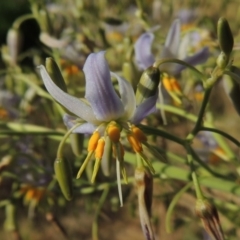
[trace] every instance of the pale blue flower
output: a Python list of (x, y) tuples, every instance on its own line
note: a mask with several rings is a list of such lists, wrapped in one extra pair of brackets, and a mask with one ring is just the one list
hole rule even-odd
[[(153, 96), (149, 97), (138, 106), (136, 104), (136, 100), (134, 91), (130, 83), (123, 78), (114, 73), (110, 72), (108, 64), (104, 56), (104, 51), (90, 54), (87, 59), (83, 68), (85, 76), (86, 84), (85, 98), (81, 99), (74, 97), (63, 91), (52, 81), (44, 66), (39, 67), (40, 73), (46, 88), (53, 98), (76, 116), (64, 115), (64, 121), (68, 128), (72, 127), (77, 123), (83, 123), (72, 132), (79, 133), (83, 133), (94, 134), (98, 137), (97, 141), (101, 140), (101, 144), (106, 141), (108, 135), (110, 137), (115, 147), (118, 161), (116, 161), (117, 171), (117, 176), (120, 200), (122, 205), (122, 201), (120, 185), (120, 169), (123, 175), (125, 170), (123, 166), (123, 156), (120, 150), (121, 144), (119, 140), (114, 134), (120, 136), (121, 131), (125, 129), (129, 142), (132, 146), (134, 151), (138, 154), (145, 160), (145, 158), (142, 152), (141, 141), (134, 132), (137, 128), (133, 124), (138, 124), (141, 120), (154, 111), (157, 98), (157, 93)], [(78, 177), (81, 175), (82, 171), (94, 152), (89, 150), (89, 154), (79, 172)], [(119, 87), (118, 89), (119, 93), (118, 95), (112, 84), (111, 76), (117, 79)], [(132, 138), (136, 139), (137, 145), (134, 145)], [(96, 157), (96, 164), (101, 160)], [(114, 128), (112, 132), (108, 129)], [(99, 165), (96, 165), (97, 170)], [(94, 182), (95, 177), (94, 175), (93, 180)]]
[[(190, 56), (186, 56), (182, 59), (179, 56), (179, 49), (181, 40), (181, 36), (180, 34), (181, 30), (181, 26), (180, 22), (177, 18), (172, 24), (167, 35), (165, 43), (159, 56), (156, 60), (160, 59), (164, 59), (171, 58), (180, 59), (190, 64), (193, 65), (201, 64), (207, 60), (209, 56), (209, 52), (208, 47), (204, 47), (194, 54)], [(155, 61), (155, 58), (151, 50), (152, 43), (154, 39), (154, 35), (151, 31), (146, 33), (142, 34), (136, 42), (134, 47), (135, 53), (136, 62), (139, 68), (143, 70), (147, 69), (150, 65), (151, 67)], [(168, 63), (160, 66), (160, 70), (164, 71), (173, 76), (178, 74), (187, 67), (178, 64), (172, 63)]]
[[(128, 121), (134, 124), (138, 123), (149, 114), (154, 111), (154, 107), (156, 102), (157, 96), (150, 97), (140, 105), (136, 107), (136, 103), (134, 91), (130, 83), (123, 78), (114, 73), (110, 72), (107, 62), (104, 56), (104, 52), (90, 54), (85, 63), (83, 69), (86, 81), (86, 86), (85, 99), (80, 99), (72, 96), (61, 90), (51, 79), (44, 66), (40, 66), (39, 68), (41, 76), (48, 91), (54, 99), (71, 112), (78, 117), (69, 116), (69, 115), (64, 116), (65, 124), (70, 125), (75, 119), (81, 119), (84, 124), (76, 129), (74, 132), (83, 133), (92, 133), (97, 126), (103, 123), (108, 123), (112, 121), (123, 122)], [(120, 97), (119, 97), (114, 88), (111, 81), (111, 76), (115, 77), (118, 80)]]

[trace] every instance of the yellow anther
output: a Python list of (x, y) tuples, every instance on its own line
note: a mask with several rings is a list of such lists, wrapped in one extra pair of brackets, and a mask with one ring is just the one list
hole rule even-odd
[(182, 92), (181, 87), (178, 81), (173, 77), (164, 77), (162, 80), (163, 85), (165, 89), (169, 92), (174, 92), (178, 94), (182, 95)]
[(132, 147), (135, 152), (142, 152), (142, 146), (138, 139), (134, 136), (136, 135), (130, 134), (127, 136), (129, 143), (130, 143)]
[(135, 137), (141, 142), (145, 142), (147, 141), (147, 137), (146, 136), (143, 132), (142, 130), (135, 126), (134, 125), (131, 129)]
[(99, 138), (100, 140), (100, 135), (98, 131), (95, 131), (90, 138), (88, 144), (88, 152), (92, 152), (95, 151), (95, 150), (97, 146)]
[(119, 142), (121, 130), (119, 126), (115, 124), (110, 124), (107, 129), (107, 133), (112, 142), (116, 143)]
[(103, 155), (104, 152), (105, 140), (102, 138), (98, 140), (97, 146), (95, 150), (95, 158), (97, 159), (101, 159)]
[(181, 29), (183, 31), (188, 31), (194, 28), (195, 26), (195, 24), (193, 23), (185, 23), (187, 24), (182, 24)]
[(28, 202), (34, 199), (35, 191), (35, 189), (34, 188), (30, 188), (27, 192), (25, 196), (26, 203), (27, 202)]
[(170, 78), (168, 77), (163, 77), (162, 82), (165, 89), (169, 92), (173, 91), (172, 86), (170, 80)]

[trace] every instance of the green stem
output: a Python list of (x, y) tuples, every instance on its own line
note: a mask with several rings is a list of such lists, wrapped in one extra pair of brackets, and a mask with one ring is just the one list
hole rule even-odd
[(206, 107), (209, 101), (209, 99), (211, 92), (212, 88), (209, 88), (205, 90), (204, 98), (200, 109), (196, 123), (193, 129), (189, 135), (187, 136), (187, 140), (191, 140), (190, 141), (195, 137), (203, 123), (203, 119)]
[(64, 136), (62, 140), (59, 145), (57, 152), (57, 158), (61, 158), (62, 157), (62, 153), (64, 145), (67, 139), (73, 131), (75, 129), (79, 126), (83, 124), (81, 123), (79, 123), (75, 125), (70, 129), (69, 130)]
[(24, 21), (32, 19), (36, 19), (35, 18), (33, 14), (28, 14), (21, 16), (14, 21), (13, 26), (14, 29), (19, 29), (20, 26)]
[(107, 184), (105, 184), (105, 186), (99, 201), (98, 207), (97, 207), (92, 226), (92, 239), (94, 240), (98, 240), (98, 218), (100, 214), (100, 212), (105, 202), (109, 192), (110, 188), (111, 187)]
[(193, 158), (191, 148), (187, 142), (185, 145), (185, 148), (187, 152), (187, 157), (188, 163), (191, 169), (191, 173), (192, 179), (195, 189), (197, 198), (200, 199), (204, 199), (204, 198), (199, 182), (197, 175), (194, 168), (193, 162)]
[(212, 170), (209, 166), (209, 165), (202, 161), (193, 149), (193, 148), (189, 146), (189, 150), (191, 151), (191, 155), (193, 156), (194, 160), (198, 162), (202, 167), (214, 176), (222, 179), (226, 179), (226, 175), (223, 175), (216, 172)]
[(63, 134), (63, 133), (55, 131), (48, 131), (44, 132), (43, 130), (43, 132), (35, 131), (20, 131), (22, 132), (18, 131), (6, 130), (1, 130), (0, 135), (12, 135), (10, 136), (15, 135), (37, 135), (41, 136), (46, 135), (46, 136), (51, 135), (62, 136)]
[(163, 137), (164, 138), (168, 139), (177, 143), (181, 145), (184, 145), (185, 144), (185, 140), (177, 137), (165, 131), (159, 129), (153, 128), (143, 125), (139, 125), (137, 126), (147, 134), (151, 134)]
[(167, 233), (171, 233), (172, 231), (172, 226), (171, 222), (172, 224), (171, 218), (174, 208), (182, 195), (192, 186), (192, 182), (187, 183), (178, 193), (176, 193), (171, 202), (169, 206), (168, 207), (165, 220), (166, 228)]
[(174, 59), (168, 58), (170, 59), (161, 59), (156, 61), (152, 66), (157, 68), (161, 65), (165, 63), (176, 63), (187, 67), (196, 73), (200, 78), (201, 79), (202, 79), (204, 83), (206, 79), (206, 78), (204, 74), (194, 67), (186, 62), (183, 61), (178, 59)]

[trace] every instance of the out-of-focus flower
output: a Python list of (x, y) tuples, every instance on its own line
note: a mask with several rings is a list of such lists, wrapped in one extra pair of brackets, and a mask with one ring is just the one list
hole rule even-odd
[(20, 97), (6, 90), (0, 90), (0, 119), (15, 118), (19, 115), (19, 112), (17, 110), (17, 105), (20, 101)]
[[(71, 96), (59, 88), (51, 79), (44, 66), (39, 67), (41, 76), (47, 89), (52, 96), (57, 101), (76, 116), (64, 115), (64, 122), (69, 129), (78, 123), (83, 123), (72, 132), (77, 133), (92, 134), (88, 146), (88, 154), (78, 173), (77, 178), (79, 178), (88, 163), (94, 154), (96, 159), (93, 171), (92, 180), (94, 183), (101, 161), (108, 161), (112, 150), (116, 158), (116, 168), (118, 185), (120, 200), (122, 205), (121, 183), (120, 178), (120, 171), (122, 172), (123, 178), (127, 181), (124, 165), (124, 151), (120, 139), (121, 132), (124, 130), (128, 140), (134, 151), (142, 158), (152, 171), (154, 171), (150, 163), (143, 153), (142, 143), (148, 141), (143, 132), (138, 128), (135, 125), (148, 115), (154, 111), (157, 98), (157, 92), (155, 95), (145, 99), (141, 104), (137, 105), (135, 95), (132, 87), (128, 81), (109, 71), (109, 68), (104, 56), (104, 52), (90, 54), (85, 63), (83, 70), (85, 74), (86, 86), (85, 99), (81, 99)], [(111, 76), (117, 79), (119, 86), (119, 96), (113, 86), (111, 80)]]
[[(134, 47), (135, 49), (135, 55), (137, 66), (138, 64), (139, 69), (145, 69), (150, 66), (154, 64), (155, 60), (166, 59), (179, 59), (185, 61), (185, 62), (194, 66), (205, 62), (209, 56), (209, 51), (208, 47), (204, 47), (190, 56), (185, 45), (185, 49), (181, 45), (181, 26), (180, 22), (177, 18), (172, 24), (167, 35), (165, 43), (158, 58), (153, 55), (151, 49), (152, 43), (154, 39), (154, 34), (151, 32), (143, 33), (136, 42)], [(178, 105), (182, 103), (181, 99), (184, 95), (182, 91), (181, 87), (176, 77), (180, 72), (186, 68), (186, 66), (174, 63), (164, 63), (159, 66), (160, 71), (166, 73), (162, 77), (162, 87), (166, 90), (168, 94), (164, 96), (164, 102), (168, 101), (168, 96), (170, 95), (174, 101), (175, 104)], [(161, 92), (160, 97), (160, 101), (162, 101), (163, 97)], [(189, 37), (185, 39), (189, 40)]]
[(199, 132), (201, 133), (197, 134), (197, 140), (198, 138), (201, 142), (203, 146), (198, 152), (200, 153), (200, 158), (201, 156), (202, 160), (207, 161), (213, 164), (217, 164), (221, 159), (226, 160), (228, 159), (228, 157), (226, 153), (224, 151), (219, 145), (211, 132)]
[[(154, 64), (155, 58), (151, 51), (152, 43), (154, 39), (154, 35), (151, 31), (146, 33), (142, 34), (136, 42), (134, 47), (135, 49), (135, 56), (137, 64), (140, 69), (145, 69)], [(179, 48), (181, 40), (180, 31), (181, 33), (181, 26), (180, 22), (177, 18), (172, 24), (167, 35), (167, 37), (159, 58), (155, 59), (175, 58), (179, 59)], [(200, 50), (191, 56), (187, 56), (182, 60), (192, 65), (201, 64), (207, 60), (209, 56), (209, 52), (208, 47), (205, 47)], [(160, 66), (160, 70), (167, 73), (172, 76), (175, 76), (181, 72), (181, 71), (187, 67), (178, 64), (172, 63), (165, 63)]]

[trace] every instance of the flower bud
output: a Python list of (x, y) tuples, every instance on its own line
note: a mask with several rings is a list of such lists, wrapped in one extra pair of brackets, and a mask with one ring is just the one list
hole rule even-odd
[(139, 105), (143, 102), (150, 97), (154, 96), (157, 92), (158, 91), (158, 87), (160, 80), (160, 72), (158, 68), (152, 67), (150, 67), (144, 71), (140, 79), (139, 83), (137, 87), (136, 96), (136, 104)]
[(72, 177), (72, 172), (70, 164), (68, 160), (64, 158), (57, 158), (54, 163), (54, 168), (56, 176), (56, 178), (58, 182), (62, 192), (64, 196), (67, 200), (71, 200), (73, 196)]
[[(231, 76), (225, 75), (223, 81), (223, 86), (225, 91), (231, 100), (233, 104), (236, 111), (237, 111), (238, 115), (240, 115), (240, 84), (230, 77)], [(231, 71), (239, 76), (240, 76), (240, 69), (234, 66), (231, 66)]]
[(197, 216), (201, 218), (203, 224), (205, 229), (209, 235), (213, 237), (213, 239), (220, 240), (224, 240), (224, 237), (221, 225), (220, 224), (218, 213), (216, 207), (206, 199), (199, 199), (196, 201), (196, 205), (195, 208)]
[(227, 58), (228, 58), (232, 51), (234, 43), (233, 36), (229, 25), (227, 20), (224, 18), (220, 18), (218, 21), (217, 30), (218, 38), (220, 47), (222, 51), (226, 54)]
[(216, 61), (218, 67), (221, 69), (224, 69), (227, 65), (229, 60), (225, 53), (223, 52), (221, 52), (218, 57), (217, 59), (217, 63)]
[(11, 62), (12, 64), (16, 64), (18, 59), (19, 54), (22, 48), (23, 41), (23, 37), (21, 31), (17, 29), (12, 28), (8, 30), (7, 37), (7, 44), (9, 51)]
[(52, 33), (52, 27), (49, 15), (47, 11), (42, 9), (38, 12), (38, 21), (42, 32)]
[(153, 185), (153, 178), (147, 168), (143, 167), (138, 167), (140, 168), (135, 169), (135, 178), (138, 197), (139, 213), (140, 220), (143, 232), (147, 240), (153, 240), (154, 236), (150, 220), (151, 212), (152, 199)]
[(59, 68), (57, 64), (54, 60), (54, 59), (50, 57), (46, 59), (46, 69), (49, 74), (51, 78), (57, 86), (65, 92), (67, 92), (67, 88), (63, 77)]
[(13, 231), (17, 229), (16, 216), (16, 208), (14, 204), (10, 203), (5, 206), (5, 213), (6, 215), (4, 223), (4, 229), (8, 231)]
[(137, 88), (138, 80), (137, 76), (136, 78), (137, 73), (136, 69), (134, 65), (131, 61), (126, 61), (128, 62), (124, 62), (122, 67), (123, 77), (130, 82), (133, 87), (134, 91)]

